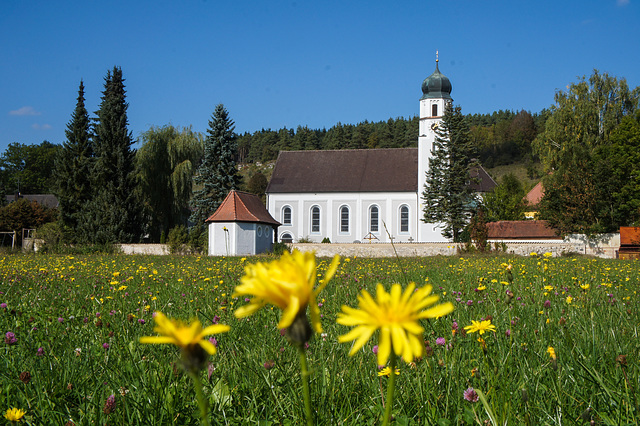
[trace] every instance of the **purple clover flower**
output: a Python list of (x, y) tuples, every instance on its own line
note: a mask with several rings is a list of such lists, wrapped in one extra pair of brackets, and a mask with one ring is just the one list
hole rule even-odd
[(464, 391), (463, 395), (464, 399), (470, 402), (474, 403), (478, 401), (479, 397), (475, 390), (471, 387), (469, 387)]

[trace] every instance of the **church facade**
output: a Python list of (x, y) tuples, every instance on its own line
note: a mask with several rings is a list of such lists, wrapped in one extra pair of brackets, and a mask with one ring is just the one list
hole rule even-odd
[[(437, 128), (443, 117), (445, 106), (453, 101), (451, 97), (452, 86), (448, 78), (441, 73), (436, 59), (436, 70), (423, 81), (420, 104), (418, 148), (304, 151), (281, 151), (266, 191), (268, 213), (281, 224), (278, 230), (277, 241), (296, 242), (302, 239), (312, 242), (328, 241), (334, 243), (375, 242), (445, 242), (440, 224), (429, 224), (422, 221), (423, 202), (421, 198)], [(475, 171), (477, 182), (471, 184), (477, 192), (485, 192), (495, 188), (495, 181), (480, 167)]]

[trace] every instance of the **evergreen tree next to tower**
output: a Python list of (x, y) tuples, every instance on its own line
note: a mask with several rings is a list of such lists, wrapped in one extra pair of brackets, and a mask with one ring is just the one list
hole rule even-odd
[(475, 156), (475, 150), (469, 135), (469, 128), (459, 106), (453, 107), (448, 103), (442, 121), (437, 129), (432, 151), (424, 190), (422, 196), (425, 203), (422, 220), (427, 223), (442, 223), (442, 235), (457, 242), (461, 232), (467, 224), (471, 214), (476, 209), (476, 202), (474, 192), (469, 184), (470, 178), (470, 170), (473, 164)]
[[(85, 107), (84, 88), (83, 82), (81, 80), (78, 92), (77, 104), (66, 130), (66, 140), (56, 159), (54, 172), (56, 195), (59, 201), (59, 207), (60, 221), (66, 231), (75, 231), (79, 224), (82, 211), (92, 197), (90, 177), (94, 156), (90, 133), (90, 123), (88, 113)], [(74, 235), (70, 234), (71, 241), (75, 241)]]
[(92, 174), (92, 185), (97, 193), (89, 205), (88, 214), (83, 217), (84, 238), (87, 242), (100, 244), (111, 243), (125, 243), (137, 241), (142, 232), (140, 224), (141, 210), (136, 194), (135, 167), (135, 151), (130, 147), (133, 143), (132, 136), (128, 130), (127, 108), (124, 81), (121, 68), (115, 66), (112, 71), (107, 73), (102, 100), (97, 115), (97, 122), (95, 126), (94, 145), (96, 159)]
[(204, 144), (204, 155), (203, 160), (198, 169), (194, 180), (196, 185), (203, 187), (194, 194), (191, 204), (193, 211), (190, 220), (198, 226), (203, 226), (206, 219), (213, 214), (230, 190), (239, 188), (242, 179), (238, 173), (236, 159), (238, 151), (234, 133), (234, 122), (230, 119), (227, 111), (222, 104), (218, 104), (209, 123), (209, 127)]

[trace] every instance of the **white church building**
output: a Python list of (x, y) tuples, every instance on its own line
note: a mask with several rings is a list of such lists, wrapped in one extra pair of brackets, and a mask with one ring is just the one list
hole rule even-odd
[[(313, 242), (329, 241), (333, 243), (380, 242), (441, 242), (447, 241), (441, 234), (440, 224), (427, 224), (422, 221), (423, 202), (421, 198), (435, 138), (435, 129), (442, 120), (445, 106), (452, 101), (451, 95), (452, 87), (449, 79), (440, 72), (436, 61), (436, 69), (422, 84), (423, 95), (420, 99), (418, 148), (302, 151), (280, 151), (267, 191), (267, 211), (281, 225), (278, 229), (277, 241), (296, 242), (302, 239)], [(472, 185), (477, 192), (489, 192), (496, 184), (482, 167), (477, 167)]]

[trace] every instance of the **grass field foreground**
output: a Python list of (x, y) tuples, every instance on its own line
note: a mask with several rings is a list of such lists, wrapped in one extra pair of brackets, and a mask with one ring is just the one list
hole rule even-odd
[[(344, 258), (331, 282), (318, 296), (323, 332), (314, 336), (307, 351), (312, 406), (317, 424), (379, 424), (383, 412), (387, 377), (379, 374), (373, 339), (353, 357), (348, 356), (351, 346), (337, 340), (350, 329), (335, 322), (342, 305), (357, 306), (356, 296), (363, 288), (374, 295), (377, 282), (389, 289), (393, 283), (431, 284), (444, 302), (452, 302), (456, 309), (445, 317), (424, 321), (425, 356), (408, 364), (400, 360), (393, 411), (396, 424), (523, 424), (636, 424), (638, 420), (639, 355), (638, 262), (573, 257), (553, 258), (540, 254), (528, 257), (444, 257), (389, 259)], [(0, 330), (5, 338), (0, 349), (0, 411), (17, 408), (27, 412), (21, 420), (33, 424), (198, 424), (198, 407), (192, 385), (178, 363), (178, 349), (169, 345), (140, 345), (140, 336), (154, 336), (154, 311), (186, 321), (197, 317), (205, 327), (214, 323), (230, 325), (230, 331), (211, 338), (217, 349), (202, 374), (205, 395), (209, 400), (211, 424), (304, 424), (297, 354), (277, 327), (280, 311), (269, 306), (244, 319), (237, 319), (232, 312), (248, 300), (231, 296), (246, 265), (266, 258), (155, 257), (114, 255), (96, 256), (6, 255), (0, 259)], [(466, 333), (472, 322), (490, 321), (496, 331)], [(318, 277), (322, 276), (332, 259), (318, 259)]]

